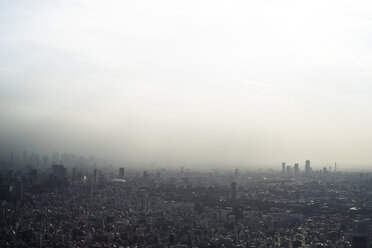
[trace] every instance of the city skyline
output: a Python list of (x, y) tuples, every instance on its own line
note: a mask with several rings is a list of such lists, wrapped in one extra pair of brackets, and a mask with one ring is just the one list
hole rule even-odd
[[(69, 167), (78, 165), (86, 167), (91, 167), (96, 168), (96, 166), (103, 167), (107, 166), (122, 169), (123, 171), (119, 175), (124, 175), (124, 168), (139, 169), (144, 169), (167, 168), (164, 164), (153, 163), (149, 164), (137, 164), (126, 161), (125, 163), (117, 161), (109, 160), (93, 155), (86, 156), (79, 154), (54, 151), (52, 154), (37, 153), (30, 151), (24, 150), (22, 151), (12, 151), (6, 156), (0, 157), (0, 163), (3, 163), (4, 168), (19, 169), (25, 166), (29, 166), (39, 168), (47, 167), (51, 164), (61, 164), (66, 165)], [(313, 161), (306, 159), (307, 160), (290, 162), (286, 161), (281, 161), (281, 168), (279, 164), (257, 164), (248, 166), (245, 164), (229, 164), (229, 166), (220, 166), (212, 165), (201, 167), (181, 163), (173, 164), (172, 168), (186, 168), (198, 171), (207, 171), (211, 169), (215, 169), (227, 171), (235, 170), (235, 174), (238, 174), (240, 169), (247, 171), (258, 171), (262, 170), (279, 171), (286, 175), (286, 168), (296, 171), (296, 174), (303, 173), (307, 173), (315, 171), (321, 171), (325, 168), (330, 172), (342, 171), (345, 172), (370, 172), (370, 169), (356, 166), (355, 164), (352, 166), (341, 164), (341, 167), (337, 167), (337, 162), (330, 163), (326, 163), (319, 161)]]
[(364, 0), (301, 1), (297, 0), (191, 0), (185, 1), (163, 0), (62, 0), (0, 1), (0, 247), (77, 248), (143, 248), (242, 248), (372, 248), (372, 1)]

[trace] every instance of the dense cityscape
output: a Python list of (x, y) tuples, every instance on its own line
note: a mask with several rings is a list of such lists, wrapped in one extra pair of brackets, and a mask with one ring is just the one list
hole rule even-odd
[(2, 160), (0, 175), (1, 204), (0, 233), (0, 247), (277, 247), (310, 248), (331, 247), (335, 248), (350, 247), (371, 247), (370, 231), (372, 208), (372, 174), (340, 171), (336, 164), (316, 170), (312, 168), (310, 160), (292, 165), (280, 164), (276, 168), (267, 170), (249, 170), (242, 168), (199, 170), (180, 167), (176, 169), (140, 169), (128, 166), (99, 166), (94, 156), (87, 158), (71, 154), (62, 154), (54, 153), (51, 157), (25, 152), (17, 154), (11, 153), (9, 158)]
[(154, 0), (72, 0), (52, 1), (48, 0), (16, 1), (0, 1), (0, 248), (287, 248), (372, 248), (372, 0), (297, 1), (293, 0), (190, 0), (186, 1)]

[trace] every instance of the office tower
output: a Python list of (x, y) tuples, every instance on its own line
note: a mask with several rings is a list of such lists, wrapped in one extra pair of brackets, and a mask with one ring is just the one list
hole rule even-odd
[(235, 168), (235, 177), (238, 178), (239, 176), (239, 169), (237, 168)]
[(232, 182), (231, 185), (231, 200), (234, 201), (236, 200), (237, 191), (236, 186), (236, 182)]
[(119, 168), (119, 178), (124, 178), (124, 168)]
[(310, 174), (311, 172), (310, 160), (306, 160), (305, 165), (305, 173)]
[(298, 177), (296, 176), (298, 176), (300, 171), (299, 170), (299, 165), (300, 164), (296, 163), (294, 165), (294, 176)]
[(290, 177), (291, 175), (291, 166), (287, 166), (286, 169), (286, 176)]
[(285, 166), (285, 162), (282, 162), (282, 175), (285, 175), (285, 171), (286, 167)]
[(336, 174), (337, 170), (337, 165), (335, 161), (334, 167), (334, 171)]

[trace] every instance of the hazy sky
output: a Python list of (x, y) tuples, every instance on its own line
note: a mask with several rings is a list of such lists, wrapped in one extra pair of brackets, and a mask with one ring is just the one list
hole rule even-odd
[(203, 165), (249, 166), (257, 164), (279, 165), (284, 159), (288, 164), (309, 159), (320, 165), (330, 164), (334, 161), (347, 165), (372, 165), (372, 1), (303, 1), (299, 0), (215, 1), (155, 1), (151, 0), (119, 1), (41, 1), (30, 1), (0, 1), (0, 144), (3, 151), (18, 149), (42, 152), (60, 151), (93, 154), (131, 163), (176, 165)]

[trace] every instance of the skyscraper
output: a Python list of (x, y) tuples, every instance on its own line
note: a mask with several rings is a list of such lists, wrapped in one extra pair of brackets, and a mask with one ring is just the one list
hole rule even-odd
[(234, 201), (236, 200), (237, 191), (236, 186), (236, 182), (232, 182), (231, 185), (231, 200)]
[(296, 163), (294, 165), (294, 176), (297, 176), (295, 177), (299, 176), (299, 171), (300, 173), (299, 169), (299, 165), (300, 164)]
[(119, 168), (119, 178), (124, 178), (124, 168)]
[(310, 164), (310, 160), (306, 160), (305, 165), (305, 172), (306, 174), (310, 174), (312, 170)]
[(286, 176), (289, 177), (290, 177), (292, 173), (291, 170), (292, 170), (291, 166), (288, 165), (286, 168)]
[(285, 162), (282, 162), (282, 175), (285, 175), (286, 165), (285, 167)]

